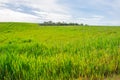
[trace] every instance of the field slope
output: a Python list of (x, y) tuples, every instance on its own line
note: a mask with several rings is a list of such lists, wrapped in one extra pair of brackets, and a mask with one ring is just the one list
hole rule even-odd
[(100, 79), (100, 80), (104, 79), (109, 76), (110, 77), (113, 75), (120, 75), (120, 27), (107, 27), (100, 26), (102, 27), (92, 26), (41, 26), (37, 24), (27, 23), (0, 23), (0, 80), (71, 80), (88, 79), (95, 80)]

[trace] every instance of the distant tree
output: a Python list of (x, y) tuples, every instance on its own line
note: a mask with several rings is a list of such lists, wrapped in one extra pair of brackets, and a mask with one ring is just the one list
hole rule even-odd
[(67, 23), (63, 21), (64, 22), (55, 22), (57, 23), (50, 21), (45, 22), (47, 21), (44, 22), (39, 24), (42, 25), (47, 26), (47, 25), (60, 26), (70, 26), (68, 25), (74, 26), (79, 25), (84, 26), (84, 24), (82, 22), (81, 24), (75, 23)]
[(84, 26), (83, 22), (82, 24), (81, 22), (80, 26)]
[(85, 26), (88, 26), (88, 24), (85, 24)]

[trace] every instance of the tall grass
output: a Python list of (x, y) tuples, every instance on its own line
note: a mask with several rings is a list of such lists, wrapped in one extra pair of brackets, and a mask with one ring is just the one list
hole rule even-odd
[[(3, 80), (68, 80), (81, 79), (81, 78), (94, 80), (99, 79), (103, 79), (108, 76), (112, 76), (114, 74), (120, 74), (120, 27), (83, 27), (77, 26), (71, 27), (73, 26), (67, 27), (48, 27), (50, 26), (44, 27), (40, 27), (40, 26), (36, 24), (18, 23), (1, 23), (0, 26), (1, 31), (0, 36), (0, 79)], [(6, 25), (10, 25), (9, 27)]]

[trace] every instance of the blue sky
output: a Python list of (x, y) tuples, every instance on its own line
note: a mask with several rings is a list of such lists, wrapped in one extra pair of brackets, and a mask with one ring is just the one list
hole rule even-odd
[(120, 5), (120, 0), (0, 0), (0, 22), (40, 22), (47, 21), (51, 20), (55, 22), (61, 21), (68, 22), (74, 22), (87, 24), (92, 25), (120, 25)]

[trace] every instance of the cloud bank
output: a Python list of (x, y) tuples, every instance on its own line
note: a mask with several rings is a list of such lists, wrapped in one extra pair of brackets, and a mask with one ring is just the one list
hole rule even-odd
[(56, 22), (60, 21), (71, 22), (75, 22), (87, 24), (94, 25), (120, 25), (120, 15), (119, 17), (120, 11), (119, 12), (120, 6), (120, 0), (70, 0), (35, 0), (0, 0), (0, 22), (38, 22), (36, 23), (40, 22), (47, 21), (51, 20)]

